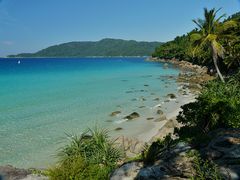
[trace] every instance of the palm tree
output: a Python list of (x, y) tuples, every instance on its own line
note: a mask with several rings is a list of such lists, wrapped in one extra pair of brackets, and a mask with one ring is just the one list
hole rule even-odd
[(235, 25), (236, 24), (232, 21), (220, 22), (220, 21), (224, 16), (225, 18), (225, 14), (222, 15), (217, 18), (216, 15), (219, 11), (221, 9), (215, 10), (215, 8), (214, 8), (208, 11), (208, 9), (204, 8), (204, 19), (200, 19), (194, 20), (193, 21), (198, 27), (198, 31), (191, 34), (191, 40), (193, 41), (194, 51), (198, 50), (204, 47), (208, 47), (211, 51), (211, 54), (213, 61), (215, 67), (218, 75), (223, 83), (224, 82), (225, 82), (223, 77), (220, 71), (218, 66), (218, 62), (219, 58), (224, 58), (224, 49), (220, 42), (220, 39), (225, 37), (227, 39), (228, 35), (223, 33), (229, 28)]

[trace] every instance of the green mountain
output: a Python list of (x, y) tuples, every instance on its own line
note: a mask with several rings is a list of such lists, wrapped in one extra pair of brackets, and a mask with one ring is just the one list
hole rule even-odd
[(110, 39), (104, 39), (95, 42), (91, 41), (73, 42), (65, 43), (48, 47), (48, 48), (41, 50), (35, 53), (23, 53), (16, 55), (10, 55), (7, 57), (79, 57), (102, 56), (149, 56), (154, 52), (155, 48), (162, 44), (163, 43), (157, 42), (139, 42), (132, 40)]

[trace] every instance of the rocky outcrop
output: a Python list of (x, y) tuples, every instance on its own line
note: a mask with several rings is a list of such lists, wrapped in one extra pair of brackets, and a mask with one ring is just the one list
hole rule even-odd
[(146, 166), (141, 162), (133, 162), (127, 163), (123, 165), (119, 168), (115, 170), (112, 174), (110, 179), (113, 180), (131, 179), (147, 180), (151, 179), (155, 180), (166, 179), (187, 179), (188, 176), (194, 174), (194, 170), (192, 167), (192, 159), (187, 156), (187, 153), (191, 148), (188, 144), (180, 143), (179, 144), (169, 151), (162, 155), (162, 158), (160, 159), (154, 164), (150, 166)]
[[(176, 146), (167, 150), (163, 152), (156, 162), (152, 165), (145, 166), (141, 161), (125, 163), (113, 172), (110, 179), (112, 180), (129, 179), (137, 179), (141, 180), (156, 179), (156, 180), (165, 179), (170, 180), (175, 179), (184, 180), (196, 176), (197, 172), (194, 167), (196, 166), (193, 156), (189, 156), (189, 152), (195, 150), (190, 144), (183, 142), (179, 142)], [(240, 179), (240, 129), (220, 129), (210, 133), (211, 141), (207, 144), (199, 149), (198, 150), (202, 156), (202, 157), (210, 160), (217, 164), (220, 173), (224, 179), (236, 180)]]
[(201, 149), (201, 152), (204, 157), (210, 160), (213, 160), (220, 168), (222, 173), (226, 179), (240, 179), (240, 129), (219, 129), (210, 133), (210, 136), (212, 139), (208, 145), (207, 146), (207, 147)]
[(117, 115), (121, 113), (121, 111), (115, 111), (111, 113), (110, 116), (112, 116), (112, 117)]
[(208, 73), (208, 68), (204, 66), (195, 65), (190, 62), (185, 61), (181, 61), (174, 58), (172, 59), (165, 59), (153, 58), (152, 61), (156, 61), (164, 63), (170, 63), (178, 67), (182, 71), (179, 75), (176, 82), (185, 84), (191, 92), (195, 94), (199, 93), (202, 88), (202, 85), (206, 82), (215, 78), (214, 76), (210, 76)]
[(36, 174), (32, 174), (32, 171), (28, 169), (22, 169), (16, 168), (12, 166), (8, 165), (9, 166), (0, 166), (0, 180), (48, 180), (49, 178), (45, 176)]

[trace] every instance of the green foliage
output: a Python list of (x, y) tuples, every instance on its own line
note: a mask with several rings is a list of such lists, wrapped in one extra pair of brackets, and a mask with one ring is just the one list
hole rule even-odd
[(78, 57), (101, 56), (147, 56), (151, 55), (151, 54), (157, 46), (161, 45), (163, 43), (157, 42), (139, 42), (131, 40), (130, 41), (118, 39), (105, 39), (95, 42), (85, 41), (87, 42), (71, 42), (53, 46), (47, 48), (39, 51), (35, 53), (26, 53), (15, 55), (11, 55), (8, 57)]
[(149, 147), (147, 144), (142, 152), (142, 159), (145, 165), (150, 165), (154, 163), (161, 155), (164, 152), (169, 151), (171, 147), (173, 147), (176, 143), (176, 141), (172, 140), (171, 135), (169, 134), (162, 140), (160, 140), (160, 139), (152, 143)]
[[(207, 42), (214, 40), (215, 41), (216, 48), (222, 53), (218, 54), (221, 56), (224, 51), (224, 61), (219, 64), (222, 70), (226, 71), (230, 68), (234, 70), (238, 68), (240, 64), (240, 45), (240, 13), (236, 13), (221, 23), (220, 20), (222, 16), (215, 21), (218, 23), (211, 23), (211, 20), (213, 20), (213, 16), (211, 17), (206, 16), (206, 21), (199, 19), (195, 21), (199, 26), (201, 30), (195, 29), (185, 35), (176, 38), (172, 41), (170, 41), (156, 48), (154, 53), (152, 55), (153, 57), (157, 57), (165, 59), (170, 59), (175, 58), (177, 59), (189, 61), (196, 64), (202, 65), (213, 66), (211, 54), (211, 49), (208, 48)], [(209, 33), (214, 34), (218, 36), (207, 36), (207, 33)], [(217, 10), (211, 13), (215, 18)], [(201, 48), (195, 48), (197, 44), (201, 46)], [(209, 22), (210, 27), (209, 25), (205, 22)], [(222, 46), (224, 48), (219, 48)]]
[(194, 167), (196, 174), (195, 176), (190, 179), (197, 180), (207, 180), (205, 179), (212, 180), (221, 180), (224, 178), (220, 175), (219, 171), (220, 172), (216, 164), (211, 161), (205, 160), (202, 159), (197, 151), (193, 151), (195, 152), (190, 152), (192, 153), (188, 155), (191, 157), (193, 157)]
[(93, 130), (89, 129), (84, 133), (80, 136), (69, 136), (70, 143), (61, 149), (58, 155), (60, 159), (59, 165), (49, 171), (49, 176), (53, 179), (106, 179), (111, 171), (115, 167), (117, 162), (121, 159), (121, 152), (116, 146), (109, 138), (106, 130), (96, 128)]
[(103, 166), (98, 164), (90, 164), (85, 161), (81, 156), (77, 156), (64, 160), (60, 165), (53, 168), (48, 171), (48, 176), (53, 180), (67, 180), (65, 179), (74, 180), (78, 180), (82, 179), (87, 180), (93, 180), (97, 179), (102, 180), (108, 179), (109, 175), (109, 171), (110, 173), (112, 169), (112, 167)]
[(166, 43), (162, 45), (155, 49), (155, 52), (151, 55), (154, 57), (164, 58), (169, 59), (174, 58), (181, 59), (185, 59), (185, 60), (190, 58), (190, 52), (187, 51), (190, 50), (190, 45), (191, 45), (189, 40), (189, 36), (184, 35), (179, 37), (177, 37), (172, 41)]
[(177, 121), (185, 125), (179, 130), (174, 131), (179, 134), (181, 138), (186, 139), (193, 140), (197, 140), (202, 139), (203, 141), (207, 139), (207, 133), (212, 130), (218, 128), (239, 128), (240, 126), (240, 76), (239, 74), (231, 78), (225, 83), (215, 80), (208, 83), (204, 88), (202, 92), (196, 100), (197, 101), (182, 106), (182, 110), (177, 117)]

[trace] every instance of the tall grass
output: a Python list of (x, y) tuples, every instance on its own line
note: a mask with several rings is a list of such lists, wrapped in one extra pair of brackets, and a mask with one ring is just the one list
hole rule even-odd
[(108, 133), (105, 129), (93, 128), (95, 129), (89, 129), (85, 132), (78, 136), (76, 135), (72, 136), (68, 136), (70, 142), (65, 146), (61, 148), (58, 154), (59, 160), (59, 165), (49, 170), (49, 175), (51, 179), (73, 179), (71, 180), (80, 179), (106, 179), (109, 175), (109, 174), (115, 167), (118, 161), (121, 159), (122, 155), (121, 151), (117, 148), (114, 142), (109, 138)]

